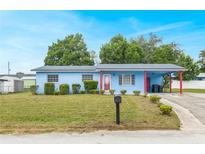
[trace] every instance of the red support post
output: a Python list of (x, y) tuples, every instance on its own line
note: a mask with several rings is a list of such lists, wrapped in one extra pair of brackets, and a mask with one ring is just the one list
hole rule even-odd
[(102, 90), (102, 71), (100, 71), (100, 90)]
[(144, 92), (146, 95), (147, 91), (147, 73), (148, 72), (144, 71)]
[(180, 94), (182, 94), (182, 71), (180, 71)]
[(172, 93), (172, 78), (170, 73), (170, 93)]

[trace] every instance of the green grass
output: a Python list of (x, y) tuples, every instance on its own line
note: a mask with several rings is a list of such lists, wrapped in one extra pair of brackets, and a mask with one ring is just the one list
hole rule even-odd
[(113, 96), (103, 95), (104, 96), (96, 95), (77, 95), (55, 96), (51, 96), (39, 95), (35, 96), (28, 93), (17, 93), (19, 94), (0, 95), (0, 133), (27, 133), (50, 132), (54, 131), (61, 132), (71, 131), (86, 132), (98, 130), (130, 130), (153, 129), (179, 129), (180, 121), (174, 112), (172, 112), (171, 116), (166, 116), (161, 114), (159, 109), (156, 104), (150, 103), (148, 98), (145, 98), (141, 96), (130, 96), (126, 95), (122, 97), (121, 112), (121, 125), (117, 126), (115, 123), (115, 105), (113, 102)]
[[(198, 93), (205, 93), (205, 89), (183, 89), (183, 92)], [(173, 92), (179, 92), (181, 90), (177, 89), (173, 89)]]

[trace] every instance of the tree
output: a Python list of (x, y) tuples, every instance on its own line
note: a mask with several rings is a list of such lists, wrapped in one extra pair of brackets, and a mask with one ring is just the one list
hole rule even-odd
[(142, 51), (137, 42), (134, 40), (126, 41), (128, 40), (121, 35), (119, 34), (115, 36), (107, 43), (102, 45), (101, 49), (100, 50), (100, 55), (101, 63), (113, 63), (118, 64), (135, 63), (139, 63), (141, 57)]
[[(143, 35), (137, 38), (134, 38), (128, 41), (126, 38), (119, 34), (115, 36), (109, 41), (109, 42), (103, 45), (102, 46), (100, 50), (100, 55), (101, 63), (106, 63), (110, 64), (114, 63), (118, 64), (137, 63), (151, 63), (149, 64), (155, 63), (168, 64), (168, 63), (172, 64), (176, 64), (181, 66), (187, 69), (188, 70), (183, 73), (183, 80), (190, 80), (195, 78), (199, 73), (199, 67), (197, 63), (193, 61), (193, 59), (189, 56), (184, 54), (183, 50), (180, 49), (177, 44), (173, 43), (165, 44), (164, 45), (161, 38), (153, 34), (150, 34), (148, 39), (145, 39)], [(164, 86), (167, 87), (168, 80), (169, 80), (167, 76), (165, 76), (164, 79)], [(177, 76), (179, 80), (179, 75), (177, 72)]]
[(101, 49), (100, 50), (100, 55), (101, 63), (114, 63), (118, 64), (121, 63), (125, 63), (126, 59), (125, 58), (126, 51), (128, 46), (128, 42), (127, 42), (126, 38), (125, 38), (121, 35), (119, 34), (117, 35), (112, 38), (111, 39), (108, 43), (102, 45)]
[[(197, 76), (199, 75), (200, 71), (200, 69), (196, 61), (195, 63), (194, 61), (190, 56), (186, 55), (183, 53), (182, 53), (178, 62), (178, 65), (183, 67), (188, 70), (184, 71), (186, 72), (183, 72), (183, 80), (192, 80)], [(179, 73), (176, 73), (176, 76), (178, 80), (179, 78)]]
[(142, 55), (143, 55), (140, 60), (140, 63), (152, 63), (153, 57), (153, 55), (158, 48), (158, 46), (162, 43), (162, 39), (156, 35), (151, 33), (149, 34), (149, 38), (147, 39), (144, 38), (144, 36), (141, 36), (136, 39), (136, 41), (139, 45), (142, 50)]
[(199, 60), (200, 70), (201, 72), (205, 72), (205, 50), (201, 50), (200, 53), (199, 58), (201, 59)]
[(44, 61), (45, 63), (45, 65), (92, 65), (94, 64), (94, 60), (92, 54), (91, 56), (91, 52), (89, 52), (84, 41), (82, 34), (76, 33), (78, 34), (70, 35), (66, 36), (63, 40), (59, 40), (55, 43), (48, 47), (48, 52), (46, 57)]
[(177, 45), (173, 43), (169, 43), (171, 44), (164, 44), (160, 46), (157, 48), (156, 49), (152, 55), (152, 57), (150, 58), (151, 63), (168, 64), (176, 64), (179, 60), (180, 56), (182, 52), (180, 49), (178, 49)]

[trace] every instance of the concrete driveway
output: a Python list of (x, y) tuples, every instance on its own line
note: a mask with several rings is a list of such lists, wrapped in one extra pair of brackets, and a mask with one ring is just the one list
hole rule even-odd
[(205, 94), (197, 94), (189, 93), (185, 93), (181, 96), (178, 94), (171, 94), (173, 95), (167, 94), (161, 94), (160, 96), (165, 99), (175, 104), (179, 105), (188, 110), (204, 125), (205, 125)]

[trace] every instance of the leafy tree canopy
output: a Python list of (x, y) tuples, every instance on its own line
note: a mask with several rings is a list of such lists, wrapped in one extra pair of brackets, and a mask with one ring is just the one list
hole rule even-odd
[(63, 40), (59, 40), (55, 43), (48, 47), (48, 52), (46, 57), (44, 61), (45, 63), (45, 65), (93, 65), (94, 63), (94, 59), (93, 55), (95, 55), (91, 52), (89, 52), (84, 41), (82, 34), (76, 33), (78, 34), (70, 35), (66, 36)]
[[(186, 80), (190, 80), (195, 78), (199, 73), (199, 68), (196, 62), (195, 63), (191, 57), (184, 54), (183, 50), (180, 49), (177, 44), (173, 43), (165, 44), (163, 43), (162, 38), (158, 37), (157, 35), (151, 34), (149, 36), (146, 40), (144, 36), (141, 36), (137, 38), (132, 38), (131, 40), (127, 40), (126, 38), (119, 34), (115, 36), (107, 43), (103, 44), (100, 50), (100, 55), (101, 63), (114, 63), (118, 64), (120, 63), (124, 64), (129, 63), (150, 63), (150, 64), (154, 63), (169, 64), (167, 63), (176, 64), (184, 67), (188, 70), (187, 71), (183, 73), (183, 79)], [(179, 77), (178, 73), (176, 76)]]
[(142, 53), (142, 50), (138, 44), (135, 40), (127, 41), (128, 40), (121, 35), (119, 34), (115, 36), (107, 43), (102, 45), (101, 49), (100, 50), (100, 55), (101, 63), (113, 63), (118, 64), (135, 63), (139, 63), (140, 61), (140, 57)]
[[(200, 71), (199, 67), (196, 61), (195, 63), (194, 61), (190, 56), (186, 55), (183, 53), (182, 53), (179, 60), (178, 65), (183, 67), (187, 69), (187, 71), (183, 72), (183, 80), (192, 80), (197, 76), (199, 75)], [(179, 80), (179, 73), (176, 73), (176, 76)]]
[(200, 60), (199, 59), (200, 70), (201, 72), (205, 72), (205, 50), (201, 50), (200, 53), (199, 58)]
[(179, 60), (182, 53), (183, 52), (179, 49), (178, 48), (176, 44), (172, 43), (170, 44), (164, 44), (158, 47), (154, 52), (151, 59), (151, 63), (168, 64), (177, 64)]

